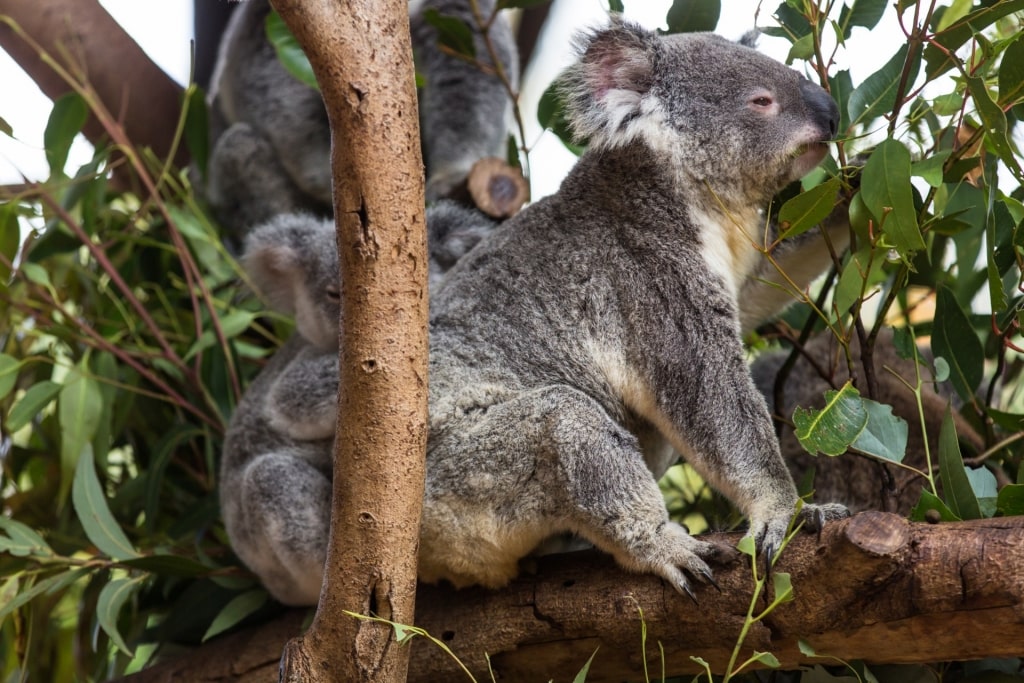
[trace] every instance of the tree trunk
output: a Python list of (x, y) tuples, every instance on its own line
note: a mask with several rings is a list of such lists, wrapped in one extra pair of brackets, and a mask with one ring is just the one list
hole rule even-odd
[(395, 645), (389, 626), (346, 616), (345, 611), (408, 623), (414, 618), (418, 536), (423, 493), (427, 400), (427, 266), (422, 163), (407, 3), (402, 0), (272, 0), (272, 4), (295, 35), (310, 61), (322, 91), (332, 131), (332, 164), (342, 295), (342, 320), (338, 420), (333, 485), (333, 513), (324, 582), (317, 612), (309, 632), (285, 646), (282, 681), (405, 681), (409, 649)]
[[(91, 85), (106, 110), (124, 127), (126, 136), (134, 145), (149, 147), (162, 159), (169, 155), (181, 110), (183, 89), (157, 66), (103, 8), (96, 0), (0, 0), (0, 16), (7, 15), (25, 34), (20, 36), (9, 24), (0, 22), (0, 45), (28, 74), (49, 98), (56, 99), (72, 90), (71, 85), (39, 54), (39, 48), (77, 80)], [(95, 146), (109, 139), (106, 128), (91, 115), (82, 131)], [(175, 162), (180, 167), (188, 163), (188, 152), (182, 147), (176, 150)]]
[[(798, 535), (785, 551), (775, 571), (791, 573), (796, 599), (780, 606), (752, 630), (742, 649), (741, 662), (754, 649), (775, 654), (783, 669), (835, 660), (810, 657), (800, 652), (798, 640), (805, 639), (819, 656), (879, 664), (930, 662), (1024, 655), (1024, 518), (1016, 517), (934, 525), (910, 523), (895, 514), (867, 512), (827, 526), (819, 539), (809, 534)], [(625, 574), (605, 555), (591, 552), (538, 558), (534, 573), (525, 572), (506, 591), (421, 586), (416, 623), (451, 648), (480, 680), (490, 680), (484, 653), (488, 653), (498, 681), (570, 680), (596, 649), (587, 682), (643, 680), (640, 607), (647, 630), (648, 670), (660, 673), (659, 641), (664, 648), (666, 675), (697, 674), (701, 670), (689, 656), (705, 658), (715, 672), (723, 673), (748, 607), (752, 589), (749, 562), (743, 561), (715, 572), (723, 592), (699, 587), (697, 606), (654, 577)], [(125, 683), (168, 683), (172, 681), (270, 683), (276, 680), (276, 648), (301, 627), (302, 612), (290, 612), (277, 621), (207, 644), (184, 661), (164, 663), (125, 679)], [(419, 638), (412, 647), (409, 681), (468, 680), (448, 654)], [(720, 542), (736, 542), (738, 534), (731, 534)]]

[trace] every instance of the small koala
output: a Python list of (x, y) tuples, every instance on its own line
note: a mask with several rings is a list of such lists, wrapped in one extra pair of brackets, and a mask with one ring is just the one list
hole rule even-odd
[[(329, 123), (320, 93), (292, 77), (279, 61), (265, 34), (265, 21), (271, 10), (268, 0), (247, 0), (235, 11), (222, 40), (210, 95), (212, 153), (208, 166), (206, 196), (230, 238), (241, 239), (249, 228), (278, 214), (307, 211), (329, 216), (332, 199)], [(478, 159), (503, 153), (512, 103), (501, 81), (494, 74), (441, 51), (436, 30), (424, 17), (430, 9), (475, 25), (469, 0), (416, 0), (410, 3), (411, 32), (419, 70), (425, 82), (420, 94), (421, 123), (427, 176), (427, 199), (432, 201), (445, 196), (463, 179)], [(505, 72), (515, 88), (518, 76), (518, 60), (514, 36), (503, 12), (490, 28), (489, 36)], [(486, 64), (488, 53), (481, 34), (474, 35), (477, 58)], [(481, 12), (487, 17), (496, 0), (476, 0)]]
[[(276, 599), (288, 605), (314, 605), (319, 595), (327, 544), (331, 503), (331, 471), (338, 393), (339, 275), (334, 222), (303, 214), (285, 214), (255, 228), (246, 239), (243, 262), (247, 272), (272, 309), (295, 317), (296, 331), (274, 355), (246, 391), (233, 415), (225, 439), (220, 476), (220, 499), (225, 526), (233, 549)], [(494, 227), (492, 222), (477, 212), (445, 200), (427, 208), (430, 286), (435, 288), (444, 273)]]
[[(810, 455), (798, 442), (792, 427), (782, 426), (780, 443), (782, 454), (793, 476), (799, 481), (813, 469), (815, 493), (846, 504), (852, 511), (879, 510), (908, 514), (919, 500), (926, 480), (909, 470), (850, 454), (835, 457)], [(874, 400), (892, 407), (894, 414), (907, 422), (908, 438), (904, 463), (922, 471), (927, 471), (924, 444), (926, 439), (931, 439), (934, 453), (943, 418), (954, 397), (929, 382), (922, 389), (920, 410), (925, 415), (923, 430), (917, 400), (904, 381), (913, 384), (916, 380), (914, 361), (900, 357), (896, 352), (892, 331), (885, 327), (876, 339), (872, 357), (876, 382)], [(826, 391), (839, 388), (850, 378), (850, 370), (840, 346), (832, 334), (822, 333), (810, 339), (804, 346), (783, 385), (783, 405), (775, 405), (775, 381), (789, 354), (788, 349), (759, 354), (752, 366), (754, 381), (766, 399), (771, 412), (783, 421), (791, 417), (795, 407), (824, 408)], [(955, 409), (952, 415), (958, 436), (965, 445), (979, 452), (983, 449), (983, 439)], [(863, 388), (865, 359), (861, 353), (859, 339), (855, 334), (850, 347), (857, 384)], [(920, 371), (926, 382), (930, 378), (928, 369), (921, 366)], [(930, 354), (921, 350), (923, 361), (930, 362)]]
[[(503, 224), (451, 270), (431, 299), (428, 455), (419, 567), (421, 580), (499, 587), (517, 575), (517, 561), (554, 535), (572, 532), (612, 555), (626, 569), (657, 574), (692, 597), (689, 578), (713, 581), (707, 561), (727, 552), (670, 521), (656, 481), (680, 455), (745, 513), (761, 553), (769, 559), (778, 550), (797, 507), (797, 491), (782, 459), (765, 402), (753, 383), (742, 346), (739, 298), (757, 271), (767, 206), (774, 193), (820, 164), (836, 131), (839, 110), (826, 92), (797, 73), (751, 48), (711, 34), (660, 35), (615, 18), (610, 26), (579, 38), (580, 60), (561, 77), (570, 123), (589, 147), (557, 191)], [(849, 514), (842, 504), (805, 505), (798, 515), (809, 529)]]

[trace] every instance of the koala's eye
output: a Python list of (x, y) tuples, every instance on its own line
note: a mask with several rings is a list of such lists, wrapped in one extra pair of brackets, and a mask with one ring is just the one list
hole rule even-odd
[(768, 96), (764, 95), (759, 96), (755, 97), (751, 100), (751, 103), (759, 107), (770, 107), (774, 102), (772, 98)]
[(329, 300), (333, 302), (337, 302), (340, 301), (340, 292), (338, 288), (334, 287), (328, 287), (326, 290), (326, 295)]

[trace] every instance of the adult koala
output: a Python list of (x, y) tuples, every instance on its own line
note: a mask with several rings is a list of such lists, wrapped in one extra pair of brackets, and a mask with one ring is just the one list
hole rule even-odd
[[(268, 0), (247, 0), (234, 12), (222, 41), (210, 94), (213, 149), (208, 167), (207, 198), (231, 238), (241, 239), (249, 228), (278, 214), (304, 211), (330, 215), (332, 195), (329, 124), (320, 94), (291, 76), (280, 62), (266, 36), (265, 21), (271, 10)], [(427, 200), (442, 198), (464, 178), (477, 159), (503, 154), (511, 101), (502, 82), (494, 75), (482, 34), (474, 33), (476, 53), (484, 68), (443, 53), (438, 45), (437, 30), (424, 19), (429, 10), (464, 20), (470, 26), (476, 26), (469, 0), (419, 0), (410, 3), (411, 31), (418, 69), (425, 80), (420, 95), (421, 126), (427, 175)], [(510, 26), (502, 12), (488, 33), (503, 69), (516, 87), (518, 56)], [(495, 0), (477, 0), (480, 11), (487, 16), (494, 7)]]

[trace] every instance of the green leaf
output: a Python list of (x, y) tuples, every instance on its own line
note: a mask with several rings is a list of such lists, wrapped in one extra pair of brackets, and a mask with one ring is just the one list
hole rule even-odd
[(259, 610), (267, 601), (267, 592), (261, 588), (247, 591), (233, 598), (220, 612), (215, 618), (203, 636), (202, 641), (206, 641), (212, 637), (231, 628), (247, 617)]
[(944, 359), (950, 367), (950, 378), (956, 391), (964, 401), (971, 401), (974, 397), (974, 392), (979, 385), (983, 375), (984, 349), (967, 316), (949, 289), (943, 286), (937, 289), (936, 308), (931, 343), (933, 354)]
[(981, 513), (977, 498), (971, 486), (961, 455), (951, 412), (948, 408), (940, 430), (938, 458), (944, 497), (952, 512), (962, 519), (981, 519)]
[(1024, 100), (1024, 36), (1019, 36), (1004, 50), (998, 74), (998, 101), (1001, 109)]
[(78, 461), (72, 491), (72, 501), (77, 515), (89, 540), (102, 552), (116, 560), (135, 558), (139, 556), (112, 515), (109, 508), (96, 473), (91, 448), (84, 451)]
[(16, 432), (28, 423), (54, 400), (63, 388), (61, 384), (47, 380), (43, 380), (30, 387), (24, 394), (12, 407), (8, 415), (6, 427), (10, 432)]
[(431, 8), (425, 11), (423, 15), (426, 22), (438, 30), (438, 42), (440, 46), (447, 48), (456, 54), (471, 59), (476, 59), (476, 50), (473, 38), (473, 31), (465, 21), (458, 17), (442, 15), (437, 9)]
[[(248, 329), (257, 315), (249, 311), (235, 310), (219, 318), (222, 331), (226, 339), (232, 339)], [(189, 361), (198, 353), (217, 344), (217, 338), (215, 332), (212, 328), (204, 331), (184, 356), (184, 361)]]
[(958, 113), (963, 105), (963, 96), (958, 92), (954, 92), (943, 95), (937, 97), (932, 100), (932, 107), (934, 112), (940, 116), (950, 116)]
[(0, 530), (5, 533), (6, 537), (0, 536), (0, 552), (6, 552), (19, 557), (54, 557), (55, 553), (41, 536), (27, 525), (0, 514)]
[(16, 260), (21, 241), (16, 201), (0, 205), (0, 256), (0, 287), (6, 286), (10, 279), (12, 269), (9, 263), (13, 264)]
[(984, 467), (975, 468), (965, 467), (965, 473), (971, 488), (980, 505), (982, 517), (987, 518), (992, 517), (995, 513), (997, 505), (998, 488), (995, 476), (990, 470)]
[(184, 135), (186, 144), (193, 161), (205, 178), (209, 153), (209, 131), (208, 112), (203, 91), (193, 84), (186, 89), (186, 116), (184, 126)]
[(53, 289), (47, 271), (42, 266), (36, 263), (28, 262), (22, 262), (19, 267), (21, 272), (29, 281), (49, 289)]
[(820, 453), (833, 456), (842, 454), (857, 438), (868, 424), (868, 413), (856, 388), (848, 381), (839, 391), (831, 390), (826, 392), (826, 405), (820, 410), (798, 408), (794, 411), (793, 420), (796, 427), (796, 436), (803, 447), (812, 455)]
[(808, 657), (813, 657), (817, 656), (817, 654), (813, 647), (806, 641), (802, 639), (798, 639), (798, 648), (801, 654)]
[(911, 172), (913, 176), (920, 177), (924, 179), (931, 187), (936, 188), (940, 187), (943, 182), (943, 167), (945, 162), (951, 153), (951, 150), (944, 150), (917, 162), (913, 162)]
[(76, 93), (70, 92), (56, 99), (44, 132), (44, 147), (47, 161), (52, 175), (65, 177), (64, 169), (69, 151), (75, 137), (82, 129), (88, 117), (88, 106), (82, 97)]
[(774, 572), (772, 575), (774, 594), (773, 603), (783, 603), (792, 601), (795, 597), (792, 586), (790, 574), (783, 572)]
[(1014, 149), (1008, 138), (1008, 126), (1006, 116), (1001, 107), (992, 100), (983, 78), (968, 76), (965, 80), (975, 105), (977, 112), (981, 118), (986, 131), (985, 138), (996, 150), (999, 157), (1019, 182), (1024, 182), (1024, 175)]
[(669, 33), (713, 31), (718, 23), (721, 11), (721, 0), (674, 0), (666, 15), (666, 21)]
[(59, 395), (57, 417), (61, 432), (61, 481), (59, 499), (64, 501), (71, 486), (72, 474), (81, 455), (86, 451), (92, 456), (92, 440), (98, 427), (102, 410), (100, 392), (94, 380), (82, 371), (78, 366), (67, 373)]
[(912, 510), (909, 518), (913, 521), (925, 521), (926, 517), (926, 513), (930, 510), (934, 510), (939, 513), (941, 521), (960, 521), (960, 519), (946, 504), (927, 489), (923, 489), (918, 503)]
[(0, 399), (6, 397), (15, 387), (19, 371), (22, 363), (10, 355), (4, 354), (0, 354)]
[[(884, 66), (867, 78), (851, 93), (848, 104), (849, 119), (854, 123), (866, 123), (893, 110), (895, 106), (899, 85), (908, 58), (909, 44), (903, 44)], [(916, 52), (909, 68), (907, 83), (913, 83), (920, 68), (920, 53)]]
[(561, 95), (557, 79), (545, 91), (538, 102), (537, 119), (542, 128), (551, 130), (571, 152), (578, 156), (582, 153), (586, 145), (586, 140), (577, 145), (574, 141), (575, 137), (566, 116), (564, 101)]
[(927, 79), (932, 80), (956, 65), (956, 53), (963, 45), (999, 19), (1012, 13), (1024, 10), (1024, 0), (1002, 0), (994, 3), (990, 3), (972, 12), (944, 30), (935, 34), (933, 38), (936, 45), (928, 45), (924, 51)]
[(211, 573), (212, 568), (187, 557), (161, 554), (143, 556), (133, 559), (122, 560), (120, 564), (124, 566), (163, 576), (183, 577), (188, 578), (206, 576)]
[(620, 14), (624, 12), (624, 8), (622, 0), (609, 0), (609, 11), (612, 13), (616, 13)]
[(777, 668), (781, 665), (779, 661), (773, 653), (761, 652), (754, 650), (750, 658), (750, 659), (770, 668)]
[(584, 665), (574, 678), (572, 683), (585, 683), (588, 672), (589, 674), (589, 669), (599, 648), (596, 648)]
[(743, 536), (737, 543), (736, 547), (738, 551), (751, 557), (755, 557), (756, 553), (756, 546), (753, 537), (749, 536)]
[(796, 60), (809, 60), (814, 54), (814, 38), (813, 34), (808, 34), (796, 40), (792, 44), (785, 60), (785, 64), (791, 64)]
[(885, 280), (887, 275), (884, 269), (885, 261), (877, 249), (868, 244), (856, 253), (851, 254), (841, 273), (833, 294), (833, 306), (839, 315), (843, 315), (863, 296), (869, 295), (874, 287)]
[(871, 29), (877, 25), (884, 13), (887, 6), (887, 0), (854, 0), (849, 12), (846, 18), (848, 26), (859, 26)]
[(134, 652), (126, 644), (117, 627), (118, 616), (124, 604), (138, 588), (142, 579), (115, 579), (106, 584), (101, 591), (98, 598), (96, 610), (98, 623), (118, 649), (130, 657), (134, 656)]
[(13, 137), (13, 127), (2, 117), (0, 117), (0, 132), (10, 137)]
[(81, 577), (94, 570), (90, 568), (80, 568), (75, 570), (62, 572), (43, 579), (33, 584), (29, 581), (27, 587), (23, 586), (21, 591), (11, 600), (5, 604), (0, 603), (0, 625), (4, 622), (6, 618), (21, 606), (42, 595), (56, 593), (62, 590)]
[(949, 379), (950, 373), (950, 365), (943, 357), (939, 356), (934, 358), (933, 366), (934, 364), (934, 377), (936, 382), (943, 382)]
[(273, 47), (279, 60), (288, 72), (295, 78), (309, 87), (320, 90), (311, 65), (298, 42), (281, 17), (275, 12), (271, 12), (267, 17), (265, 25), (266, 36)]
[(1015, 516), (1024, 515), (1024, 484), (1010, 484), (1001, 489), (998, 494), (996, 507), (999, 514), (1003, 516)]
[(896, 140), (888, 139), (880, 144), (870, 156), (862, 172), (861, 193), (865, 203), (886, 235), (890, 237), (894, 246), (903, 254), (922, 249), (925, 245), (917, 221), (917, 215), (914, 205), (911, 182), (911, 158), (908, 150)]
[(786, 239), (803, 233), (819, 224), (831, 213), (835, 206), (837, 194), (841, 186), (839, 178), (832, 178), (827, 181), (790, 199), (780, 208), (778, 217), (782, 238)]
[(850, 127), (850, 120), (848, 110), (849, 98), (854, 89), (851, 76), (848, 70), (842, 70), (829, 77), (830, 89), (831, 95), (838, 105), (840, 113), (840, 120), (838, 128), (839, 135), (843, 136)]
[(880, 403), (870, 399), (862, 398), (861, 400), (868, 413), (868, 423), (852, 445), (854, 449), (877, 458), (898, 462), (902, 462), (905, 455), (908, 436), (908, 425), (904, 419), (893, 414), (892, 406)]

